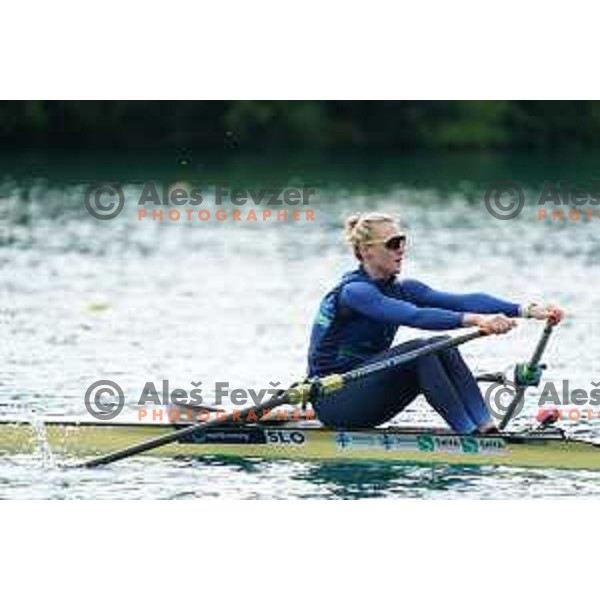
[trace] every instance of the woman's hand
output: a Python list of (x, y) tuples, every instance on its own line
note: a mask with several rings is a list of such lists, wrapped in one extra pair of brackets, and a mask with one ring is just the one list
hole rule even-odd
[(564, 317), (564, 311), (558, 306), (550, 304), (545, 306), (532, 303), (525, 307), (522, 312), (525, 318), (531, 318), (539, 320), (546, 320), (556, 324), (560, 323)]
[(506, 333), (512, 329), (517, 325), (516, 321), (502, 314), (490, 315), (466, 314), (463, 323), (466, 325), (473, 325), (479, 327), (480, 331), (485, 334), (501, 334)]

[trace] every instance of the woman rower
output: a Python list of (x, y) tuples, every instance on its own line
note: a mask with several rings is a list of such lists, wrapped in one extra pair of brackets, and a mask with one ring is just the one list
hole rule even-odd
[[(428, 345), (433, 339), (415, 339), (390, 348), (400, 325), (427, 330), (447, 330), (475, 325), (487, 333), (501, 334), (510, 331), (516, 324), (515, 317), (561, 320), (563, 312), (557, 307), (532, 304), (523, 306), (484, 294), (452, 294), (435, 290), (420, 281), (395, 279), (401, 270), (406, 250), (406, 237), (396, 219), (387, 214), (369, 213), (348, 218), (345, 225), (347, 238), (359, 263), (358, 268), (344, 275), (339, 283), (323, 298), (312, 331), (308, 360), (310, 377), (339, 373)], [(453, 430), (459, 433), (491, 433), (497, 430), (473, 375), (456, 347), (439, 353), (426, 355), (411, 362), (348, 384), (344, 389), (314, 400), (314, 407), (319, 420), (329, 427), (344, 428), (377, 426), (397, 415), (419, 394), (423, 393), (428, 402), (444, 419)]]

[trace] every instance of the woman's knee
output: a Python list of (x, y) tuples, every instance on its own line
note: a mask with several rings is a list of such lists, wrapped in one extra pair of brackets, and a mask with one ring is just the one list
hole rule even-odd
[(440, 356), (445, 359), (451, 359), (455, 361), (459, 361), (464, 362), (464, 360), (460, 351), (458, 348), (448, 348), (440, 353)]
[(415, 359), (415, 364), (419, 367), (423, 367), (440, 366), (441, 364), (439, 355), (435, 353), (424, 355)]

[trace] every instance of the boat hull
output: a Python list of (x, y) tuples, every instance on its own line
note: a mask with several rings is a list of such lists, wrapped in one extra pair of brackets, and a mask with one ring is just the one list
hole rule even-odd
[[(148, 456), (176, 457), (181, 456), (226, 456), (297, 460), (372, 460), (427, 464), (498, 465), (545, 468), (600, 470), (600, 447), (587, 442), (568, 440), (557, 434), (473, 436), (460, 436), (448, 432), (397, 428), (350, 431), (343, 432), (321, 428), (281, 427), (223, 427), (200, 432), (181, 443), (172, 443), (148, 452)], [(74, 423), (48, 423), (42, 428), (35, 428), (27, 422), (0, 422), (0, 454), (25, 454), (37, 452), (45, 443), (54, 454), (66, 457), (87, 457), (100, 455), (138, 443), (173, 430), (169, 425)]]

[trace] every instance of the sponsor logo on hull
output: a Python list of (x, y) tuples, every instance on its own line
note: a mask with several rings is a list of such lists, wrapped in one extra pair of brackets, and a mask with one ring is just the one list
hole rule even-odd
[(229, 444), (254, 445), (278, 445), (290, 447), (297, 446), (303, 446), (306, 442), (306, 436), (304, 432), (297, 430), (285, 430), (253, 429), (239, 430), (223, 428), (219, 429), (203, 430), (192, 432), (180, 439), (180, 443), (189, 444), (208, 444), (225, 445)]
[(336, 443), (339, 449), (376, 449), (390, 451), (400, 451), (429, 453), (438, 452), (449, 454), (477, 454), (481, 455), (494, 454), (503, 454), (507, 452), (507, 446), (504, 440), (497, 438), (479, 438), (464, 436), (417, 434), (402, 434), (386, 433), (377, 435), (366, 433), (353, 433), (339, 432), (336, 437)]

